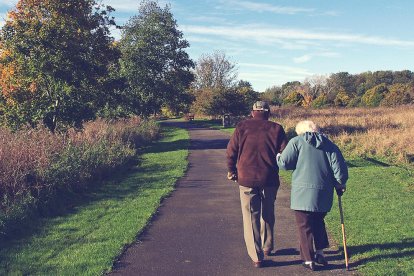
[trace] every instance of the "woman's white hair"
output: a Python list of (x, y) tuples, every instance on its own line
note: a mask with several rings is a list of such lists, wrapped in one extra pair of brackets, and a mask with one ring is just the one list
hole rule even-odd
[(298, 135), (300, 135), (306, 132), (318, 132), (319, 130), (317, 126), (314, 122), (307, 120), (303, 120), (305, 121), (300, 121), (296, 126), (295, 130)]

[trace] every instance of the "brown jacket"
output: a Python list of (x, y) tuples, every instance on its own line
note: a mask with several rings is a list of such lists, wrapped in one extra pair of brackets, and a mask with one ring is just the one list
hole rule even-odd
[(285, 133), (282, 126), (276, 123), (261, 117), (254, 117), (254, 118), (243, 121), (238, 124), (227, 146), (227, 164), (229, 172), (237, 172), (239, 185), (250, 187), (279, 186), (279, 182), (278, 167), (276, 161), (276, 154), (280, 152), (285, 148), (287, 141)]

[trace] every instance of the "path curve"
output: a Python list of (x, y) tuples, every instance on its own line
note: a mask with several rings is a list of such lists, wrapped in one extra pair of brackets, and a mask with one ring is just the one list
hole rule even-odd
[(297, 233), (293, 214), (289, 207), (289, 189), (287, 185), (282, 184), (277, 196), (276, 205), (275, 247), (276, 251), (272, 256), (266, 258), (265, 267), (258, 269), (253, 267), (250, 259), (247, 254), (243, 239), (242, 218), (237, 184), (231, 182), (226, 179), (225, 149), (229, 139), (229, 135), (221, 131), (197, 126), (191, 123), (167, 122), (172, 125), (188, 128), (190, 136), (189, 168), (185, 176), (179, 180), (171, 197), (164, 200), (153, 220), (143, 233), (138, 237), (136, 242), (129, 247), (115, 264), (112, 274), (117, 275), (198, 275), (339, 275), (352, 274), (345, 271), (342, 257), (333, 249), (329, 249), (327, 258), (330, 264), (327, 270), (313, 272), (306, 270), (302, 267), (298, 250)]

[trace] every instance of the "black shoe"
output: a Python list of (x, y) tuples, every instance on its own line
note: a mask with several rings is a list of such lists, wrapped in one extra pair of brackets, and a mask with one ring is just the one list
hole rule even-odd
[(316, 267), (314, 263), (313, 262), (311, 263), (307, 263), (303, 262), (302, 265), (304, 267), (307, 269), (309, 269), (313, 271), (317, 270), (316, 269)]
[(319, 254), (317, 254), (316, 253), (315, 258), (316, 263), (320, 264), (324, 266), (327, 266), (328, 264), (328, 263), (324, 256)]

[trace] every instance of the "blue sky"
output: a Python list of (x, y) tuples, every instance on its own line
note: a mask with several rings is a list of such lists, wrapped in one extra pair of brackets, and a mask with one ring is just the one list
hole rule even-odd
[[(258, 1), (212, 0), (173, 0), (169, 1), (159, 1), (160, 5), (171, 4), (171, 9), (184, 36), (190, 42), (189, 55), (196, 61), (201, 54), (211, 53), (215, 50), (222, 50), (237, 66), (240, 78), (249, 81), (257, 91), (263, 91), (270, 86), (283, 84), (288, 81), (297, 80), (302, 81), (308, 77), (346, 71), (353, 74), (366, 71), (387, 70), (414, 70), (414, 32), (413, 23), (414, 1), (408, 0), (385, 1), (381, 0), (366, 0), (362, 1), (350, 0), (335, 1), (321, 0)], [(123, 24), (133, 15), (137, 13), (140, 0), (103, 0), (116, 9), (115, 16), (118, 24)], [(18, 1), (14, 0), (0, 0), (0, 16), (4, 18), (5, 13)], [(115, 37), (119, 38), (120, 33), (114, 33)]]

